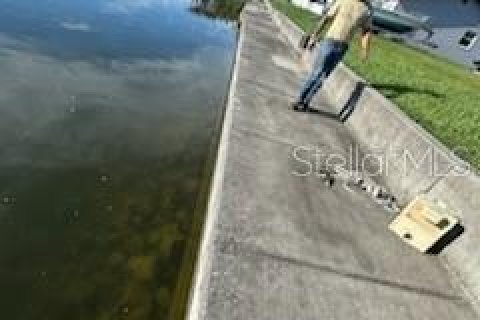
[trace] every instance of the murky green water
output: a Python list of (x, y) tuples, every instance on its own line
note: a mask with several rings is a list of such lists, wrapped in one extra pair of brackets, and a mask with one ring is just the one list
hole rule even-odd
[[(166, 319), (172, 304), (186, 245), (191, 233), (192, 216), (210, 143), (217, 135), (216, 124), (224, 106), (235, 48), (236, 30), (234, 24), (212, 16), (234, 17), (239, 6), (230, 0), (202, 1), (206, 10), (190, 10), (191, 2), (183, 0), (0, 0), (0, 307), (0, 318), (9, 320)], [(207, 11), (209, 19), (198, 11)]]

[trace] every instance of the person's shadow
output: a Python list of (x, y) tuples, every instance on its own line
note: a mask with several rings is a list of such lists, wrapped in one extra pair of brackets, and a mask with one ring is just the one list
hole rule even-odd
[[(362, 96), (364, 91), (368, 84), (361, 81), (355, 84), (355, 87), (346, 103), (343, 106), (338, 114), (334, 114), (319, 110), (314, 109), (309, 111), (317, 114), (334, 119), (338, 120), (343, 123), (347, 121), (353, 113), (357, 107), (360, 99)], [(435, 98), (444, 98), (446, 95), (427, 89), (421, 89), (404, 85), (390, 84), (385, 84), (377, 83), (370, 86), (381, 92), (387, 99), (393, 99), (408, 93), (413, 93), (431, 96)]]
[(357, 82), (354, 89), (346, 103), (343, 106), (341, 110), (338, 114), (331, 113), (329, 112), (311, 108), (310, 107), (309, 112), (313, 113), (335, 120), (339, 121), (343, 123), (347, 121), (354, 111), (357, 106), (359, 100), (362, 95), (364, 90), (367, 85), (365, 82)]
[[(419, 94), (424, 95), (428, 95), (435, 98), (444, 98), (446, 95), (427, 89), (421, 89), (413, 87), (403, 85), (391, 84), (384, 84), (378, 83), (376, 84), (372, 84), (371, 87), (380, 92), (388, 99), (393, 99), (398, 97), (404, 94), (411, 93)], [(361, 97), (367, 85), (365, 82), (357, 82), (355, 87), (347, 102), (345, 104), (339, 114), (338, 117), (341, 122), (345, 122), (352, 114), (356, 108)]]
[(342, 122), (345, 123), (355, 110), (362, 95), (367, 85), (365, 82), (357, 82), (353, 91), (349, 98), (341, 110), (338, 115), (338, 119)]
[(378, 83), (376, 84), (372, 84), (372, 87), (379, 91), (386, 97), (390, 99), (396, 98), (404, 94), (412, 93), (424, 95), (428, 95), (435, 98), (444, 98), (445, 95), (434, 91), (429, 89), (421, 89), (413, 87), (403, 85), (393, 84), (386, 84)]

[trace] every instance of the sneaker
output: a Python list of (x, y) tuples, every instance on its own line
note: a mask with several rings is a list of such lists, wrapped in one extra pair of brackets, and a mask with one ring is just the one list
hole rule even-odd
[(302, 102), (296, 102), (292, 104), (292, 109), (295, 111), (301, 112), (299, 111), (305, 112), (309, 110), (308, 105), (307, 105)]

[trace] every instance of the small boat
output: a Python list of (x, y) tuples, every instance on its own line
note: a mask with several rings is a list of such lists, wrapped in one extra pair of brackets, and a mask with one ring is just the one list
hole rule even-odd
[(419, 30), (423, 30), (428, 34), (427, 39), (431, 38), (434, 32), (433, 32), (432, 28), (428, 22), (429, 17), (425, 17), (421, 18), (411, 14), (403, 12), (388, 10), (378, 7), (374, 7), (373, 24), (376, 29), (383, 30), (396, 33), (408, 33), (413, 32)]

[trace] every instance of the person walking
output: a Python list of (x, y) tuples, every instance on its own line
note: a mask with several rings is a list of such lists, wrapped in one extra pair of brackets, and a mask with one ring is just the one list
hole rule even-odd
[(298, 98), (292, 105), (294, 111), (308, 111), (310, 107), (310, 102), (318, 91), (322, 86), (324, 81), (331, 73), (343, 58), (348, 49), (349, 45), (357, 30), (361, 30), (361, 52), (363, 60), (366, 61), (369, 52), (372, 33), (372, 26), (373, 8), (369, 0), (337, 0), (333, 4), (322, 17), (314, 31), (309, 37), (305, 45), (306, 48), (311, 48), (315, 46), (324, 28), (329, 24), (331, 24), (324, 38), (319, 44), (313, 69), (303, 87)]

